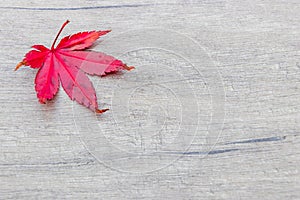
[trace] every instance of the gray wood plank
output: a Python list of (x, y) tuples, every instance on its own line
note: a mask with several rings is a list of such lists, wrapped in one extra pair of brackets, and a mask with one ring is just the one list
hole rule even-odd
[[(300, 42), (300, 6), (297, 0), (279, 1), (193, 1), (189, 0), (147, 1), (120, 1), (116, 2), (92, 0), (58, 1), (14, 1), (2, 0), (0, 4), (1, 63), (0, 74), (0, 199), (82, 199), (234, 199), (300, 199), (299, 151), (300, 109), (299, 103), (300, 91)], [(95, 49), (115, 56), (136, 67), (135, 71), (120, 73), (103, 78), (90, 77), (96, 89), (100, 107), (112, 109), (101, 116), (95, 116), (91, 111), (71, 101), (61, 88), (55, 99), (42, 106), (38, 103), (34, 89), (35, 70), (24, 67), (17, 72), (12, 70), (33, 44), (45, 44), (49, 47), (60, 26), (67, 18), (72, 22), (64, 29), (64, 35), (86, 30), (103, 29), (112, 29), (111, 33), (103, 38), (101, 42)]]

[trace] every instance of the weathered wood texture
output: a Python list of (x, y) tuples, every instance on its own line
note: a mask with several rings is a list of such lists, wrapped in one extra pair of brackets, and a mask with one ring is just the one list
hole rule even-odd
[[(300, 177), (299, 173), (300, 157), (300, 20), (300, 5), (298, 0), (210, 1), (185, 0), (163, 1), (100, 1), (96, 0), (50, 1), (23, 1), (1, 0), (0, 5), (1, 62), (0, 73), (0, 199), (82, 199), (272, 199), (300, 199)], [(102, 78), (92, 77), (101, 107), (109, 107), (111, 111), (97, 117), (89, 110), (69, 100), (66, 94), (61, 90), (55, 99), (46, 105), (40, 105), (36, 98), (33, 83), (36, 71), (25, 67), (16, 72), (12, 70), (33, 43), (50, 45), (59, 27), (67, 19), (72, 20), (62, 34), (69, 34), (84, 30), (105, 29), (113, 30), (96, 49), (116, 56), (135, 66), (136, 70)]]

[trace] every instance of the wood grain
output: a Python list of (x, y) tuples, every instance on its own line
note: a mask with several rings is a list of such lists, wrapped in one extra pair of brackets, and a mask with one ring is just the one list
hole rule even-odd
[[(297, 0), (277, 1), (198, 1), (194, 0), (140, 1), (123, 0), (118, 2), (91, 0), (57, 1), (23, 1), (1, 0), (0, 5), (1, 16), (0, 97), (0, 199), (167, 199), (300, 199), (299, 167), (300, 161), (300, 108), (299, 104), (300, 92), (300, 4)], [(90, 77), (96, 89), (100, 106), (111, 108), (110, 112), (97, 117), (87, 109), (70, 101), (62, 89), (54, 100), (45, 105), (40, 105), (37, 101), (33, 83), (36, 71), (25, 67), (16, 72), (12, 70), (34, 43), (50, 45), (59, 27), (67, 19), (72, 20), (62, 34), (69, 34), (84, 30), (105, 29), (114, 30), (94, 49), (117, 56), (129, 64), (136, 66), (136, 70), (102, 78)]]

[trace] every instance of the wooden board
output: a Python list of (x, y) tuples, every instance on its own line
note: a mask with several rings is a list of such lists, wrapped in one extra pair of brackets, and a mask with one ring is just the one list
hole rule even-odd
[[(138, 1), (77, 0), (71, 1), (23, 1), (1, 0), (0, 5), (1, 62), (0, 73), (0, 199), (7, 199), (182, 199), (300, 199), (300, 177), (299, 173), (300, 153), (300, 70), (300, 4), (297, 0), (279, 1), (259, 1), (198, 1), (194, 0)], [(97, 117), (89, 110), (69, 100), (62, 88), (54, 100), (45, 105), (38, 104), (34, 88), (35, 70), (24, 67), (17, 72), (12, 70), (34, 43), (50, 46), (60, 26), (67, 18), (72, 22), (63, 31), (64, 35), (93, 29), (113, 29), (95, 49), (115, 56), (136, 67), (136, 70), (105, 77), (90, 77), (96, 89), (100, 108), (110, 108), (110, 112)]]

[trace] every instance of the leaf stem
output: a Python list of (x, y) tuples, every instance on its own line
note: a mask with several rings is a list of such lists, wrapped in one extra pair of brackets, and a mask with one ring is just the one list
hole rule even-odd
[(54, 48), (54, 46), (59, 36), (64, 28), (70, 21), (68, 20), (67, 19), (64, 23), (56, 36), (56, 37), (51, 47), (51, 50), (55, 49)]

